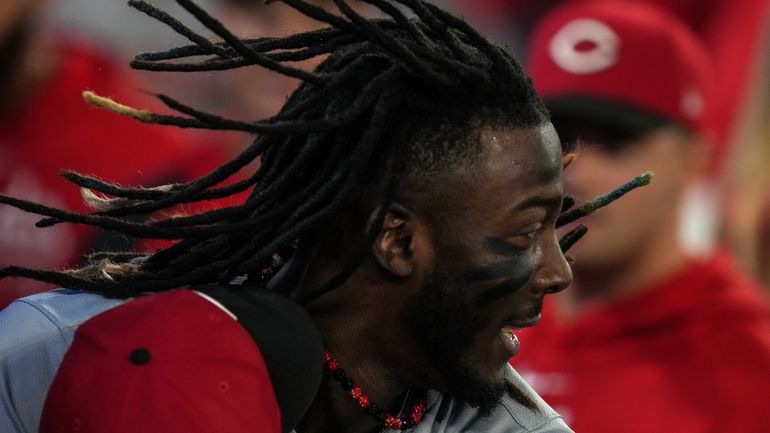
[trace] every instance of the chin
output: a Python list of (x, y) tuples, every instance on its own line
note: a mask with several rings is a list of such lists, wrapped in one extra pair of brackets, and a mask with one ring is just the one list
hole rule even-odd
[(480, 380), (492, 384), (503, 382), (505, 378), (505, 370), (508, 364), (509, 358), (503, 359), (495, 359), (483, 364), (480, 362), (474, 364), (476, 368), (474, 369), (475, 376)]
[(445, 340), (446, 346), (454, 349), (442, 351), (439, 357), (437, 352), (433, 352), (433, 365), (441, 383), (434, 384), (433, 388), (461, 400), (474, 407), (486, 410), (498, 403), (506, 389), (506, 370), (510, 356), (500, 342), (500, 330), (495, 330), (478, 333), (472, 343), (464, 347), (451, 344), (452, 340), (450, 334), (444, 334), (432, 341)]
[(504, 386), (506, 382), (506, 371), (509, 367), (509, 360), (506, 361), (495, 366), (496, 367), (492, 370), (490, 372), (484, 380), (490, 384), (494, 386)]
[(454, 373), (449, 378), (449, 393), (460, 400), (477, 409), (483, 415), (490, 413), (499, 403), (506, 391), (505, 370), (507, 363), (494, 368), (490, 368), (482, 370), (478, 368), (478, 365), (472, 366), (465, 363), (461, 363), (456, 366)]

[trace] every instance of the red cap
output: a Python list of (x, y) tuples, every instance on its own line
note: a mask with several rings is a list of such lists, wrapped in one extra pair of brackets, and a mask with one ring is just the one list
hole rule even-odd
[(241, 433), (254, 432), (277, 433), (281, 431), (281, 416), (267, 368), (259, 349), (250, 335), (229, 313), (200, 295), (188, 290), (178, 290), (138, 298), (92, 318), (79, 327), (49, 391), (43, 411), (40, 433), (195, 433), (202, 432)]
[(590, 117), (594, 120), (604, 120), (615, 127), (641, 132), (669, 123), (674, 122), (695, 131), (705, 132), (708, 128), (708, 116), (712, 103), (713, 67), (705, 49), (687, 27), (676, 18), (648, 4), (616, 1), (587, 1), (571, 3), (551, 11), (535, 28), (528, 50), (528, 66), (537, 90), (555, 117)]

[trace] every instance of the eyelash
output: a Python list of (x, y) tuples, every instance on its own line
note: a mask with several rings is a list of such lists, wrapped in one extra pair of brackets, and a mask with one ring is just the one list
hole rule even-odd
[(523, 236), (527, 238), (530, 241), (534, 241), (537, 237), (537, 236), (542, 229), (543, 228), (543, 224), (541, 223), (537, 223), (535, 228), (527, 232), (523, 233), (522, 233), (518, 236)]

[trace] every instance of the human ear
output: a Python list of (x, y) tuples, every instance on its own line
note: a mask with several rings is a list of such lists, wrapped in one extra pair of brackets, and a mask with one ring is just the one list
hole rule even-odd
[(576, 154), (573, 152), (565, 154), (562, 158), (562, 170), (564, 170), (570, 166), (574, 161), (576, 158)]
[[(403, 205), (393, 202), (388, 208), (377, 236), (372, 246), (372, 254), (379, 266), (388, 273), (399, 278), (409, 277), (415, 270), (415, 256), (414, 252), (415, 236), (415, 229), (418, 223), (415, 214)], [(379, 209), (374, 211), (379, 213)]]

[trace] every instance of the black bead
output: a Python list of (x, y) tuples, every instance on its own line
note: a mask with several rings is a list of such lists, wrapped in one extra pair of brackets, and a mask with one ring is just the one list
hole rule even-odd
[(347, 378), (345, 374), (343, 369), (339, 368), (332, 373), (332, 375), (334, 379), (340, 381), (344, 379), (342, 378)]
[(345, 377), (340, 380), (342, 388), (346, 391), (350, 391), (353, 388), (354, 384), (349, 378)]
[(149, 351), (145, 348), (138, 348), (131, 352), (130, 356), (130, 360), (133, 364), (138, 365), (142, 365), (147, 363), (151, 360), (151, 355)]
[(386, 416), (384, 412), (376, 404), (372, 403), (367, 409), (366, 412), (370, 415), (374, 417), (376, 419), (381, 422), (385, 420)]

